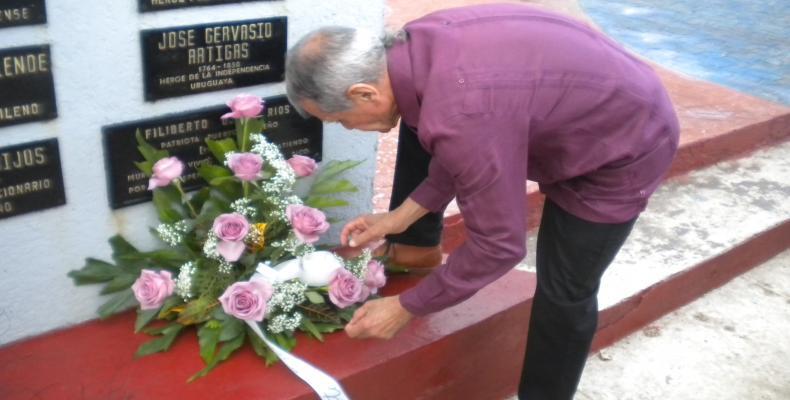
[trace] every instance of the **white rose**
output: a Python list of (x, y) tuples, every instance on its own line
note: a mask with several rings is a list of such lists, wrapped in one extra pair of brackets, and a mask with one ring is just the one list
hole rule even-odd
[(333, 253), (326, 251), (318, 251), (306, 255), (302, 257), (300, 279), (309, 286), (325, 286), (329, 284), (335, 276), (338, 270), (343, 268), (343, 264)]
[(293, 259), (280, 263), (273, 268), (277, 271), (277, 281), (281, 282), (300, 277), (301, 271), (299, 264), (300, 264), (300, 260), (298, 259)]
[(300, 258), (288, 260), (277, 265), (272, 268), (263, 263), (259, 264), (256, 276), (273, 283), (277, 283), (296, 278), (298, 278), (307, 285), (316, 287), (328, 285), (336, 275), (337, 271), (343, 267), (342, 262), (334, 255), (330, 252), (326, 251), (317, 251), (306, 255)]

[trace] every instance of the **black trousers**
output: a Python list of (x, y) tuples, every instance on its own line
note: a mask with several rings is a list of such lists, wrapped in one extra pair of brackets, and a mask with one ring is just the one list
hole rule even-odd
[[(557, 400), (572, 399), (578, 385), (598, 322), (597, 295), (602, 275), (630, 233), (636, 219), (624, 223), (612, 224), (590, 222), (570, 214), (547, 198), (544, 207), (538, 237), (536, 253), (537, 275), (537, 287), (533, 302), (527, 337), (527, 345), (518, 394), (520, 400)], [(398, 207), (427, 175), (430, 157), (420, 145), (415, 133), (401, 123), (391, 204), (390, 209)], [(427, 214), (401, 234), (387, 237), (392, 242), (423, 246), (437, 245), (441, 238), (442, 214)]]

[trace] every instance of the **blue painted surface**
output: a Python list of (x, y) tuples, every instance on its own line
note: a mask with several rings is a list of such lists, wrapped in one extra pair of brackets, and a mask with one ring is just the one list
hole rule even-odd
[(713, 82), (759, 97), (788, 105), (790, 101), (790, 0), (703, 0), (699, 1), (663, 0), (581, 0), (585, 12), (609, 35), (636, 53), (670, 69), (701, 79)]

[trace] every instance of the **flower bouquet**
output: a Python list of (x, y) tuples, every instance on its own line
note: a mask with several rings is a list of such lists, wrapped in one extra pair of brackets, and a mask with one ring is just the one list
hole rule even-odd
[[(206, 374), (247, 342), (269, 365), (278, 358), (268, 342), (290, 351), (296, 344), (295, 331), (301, 331), (321, 341), (322, 334), (342, 329), (351, 318), (357, 304), (376, 294), (386, 281), (383, 265), (372, 259), (369, 251), (347, 261), (315, 244), (330, 226), (322, 209), (347, 205), (337, 194), (357, 191), (356, 186), (339, 176), (360, 163), (356, 161), (328, 161), (319, 169), (313, 159), (298, 155), (286, 160), (280, 150), (260, 133), (265, 125), (260, 116), (265, 105), (258, 96), (240, 95), (228, 103), (231, 111), (221, 118), (235, 118), (237, 137), (205, 141), (218, 163), (201, 165), (197, 171), (208, 185), (193, 194), (184, 193), (180, 179), (185, 167), (179, 159), (146, 143), (137, 132), (138, 149), (145, 159), (136, 166), (149, 177), (149, 190), (153, 190), (153, 201), (161, 223), (151, 232), (168, 247), (152, 251), (140, 251), (119, 235), (110, 239), (114, 263), (88, 258), (84, 267), (68, 274), (76, 284), (105, 284), (101, 293), (114, 296), (97, 310), (103, 319), (138, 303), (135, 331), (157, 336), (140, 346), (136, 355), (142, 356), (167, 350), (184, 328), (195, 325), (205, 368), (191, 377), (190, 381)], [(306, 194), (300, 197), (293, 192), (296, 181), (312, 175), (312, 184)]]

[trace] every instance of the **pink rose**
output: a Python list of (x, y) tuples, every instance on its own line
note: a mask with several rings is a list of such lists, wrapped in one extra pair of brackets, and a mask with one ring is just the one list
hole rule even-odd
[(222, 214), (215, 219), (212, 229), (220, 241), (217, 246), (217, 250), (222, 257), (228, 262), (234, 262), (238, 260), (246, 247), (243, 240), (248, 233), (250, 228), (249, 224), (245, 217), (237, 213)]
[(234, 262), (238, 261), (241, 256), (246, 248), (246, 246), (243, 241), (220, 241), (217, 245), (217, 250), (220, 255), (228, 262)]
[(230, 168), (238, 179), (245, 181), (252, 181), (258, 179), (263, 165), (263, 160), (260, 155), (253, 153), (234, 153), (228, 157), (228, 164)]
[(249, 223), (243, 215), (236, 213), (220, 214), (214, 221), (212, 229), (219, 239), (227, 241), (242, 241), (249, 231)]
[(365, 274), (364, 281), (365, 286), (369, 289), (370, 293), (375, 294), (377, 293), (379, 288), (385, 286), (386, 282), (385, 269), (384, 265), (380, 262), (376, 260), (371, 260), (367, 265), (367, 269)]
[(345, 308), (357, 302), (364, 300), (367, 296), (367, 291), (363, 282), (346, 269), (340, 269), (335, 277), (330, 284), (328, 291), (330, 299), (334, 304), (340, 308)]
[(225, 313), (242, 320), (252, 321), (256, 321), (260, 322), (264, 319), (267, 308), (267, 303), (273, 293), (273, 288), (269, 283), (262, 280), (254, 280), (246, 282), (237, 282), (227, 288), (219, 298), (221, 304)]
[(153, 166), (151, 179), (150, 177), (149, 181), (148, 191), (158, 187), (164, 187), (170, 184), (175, 179), (181, 176), (184, 169), (184, 164), (176, 157), (169, 157), (158, 160)]
[(295, 173), (299, 177), (304, 177), (312, 175), (316, 171), (317, 167), (316, 162), (312, 158), (300, 155), (295, 155), (286, 162), (291, 166)]
[(139, 278), (133, 283), (132, 288), (135, 297), (140, 304), (140, 308), (143, 310), (157, 309), (163, 304), (164, 300), (172, 294), (175, 288), (175, 284), (169, 271), (155, 271), (143, 269)]
[(299, 239), (305, 243), (314, 243), (319, 240), (319, 235), (324, 233), (328, 230), (330, 226), (326, 219), (325, 215), (319, 210), (307, 206), (297, 205), (290, 205), (286, 207), (286, 214), (293, 228), (294, 233)]
[(221, 116), (222, 119), (233, 118), (237, 119), (257, 117), (262, 111), (264, 107), (264, 101), (259, 97), (254, 95), (244, 94), (240, 94), (228, 102), (227, 105), (232, 111)]

